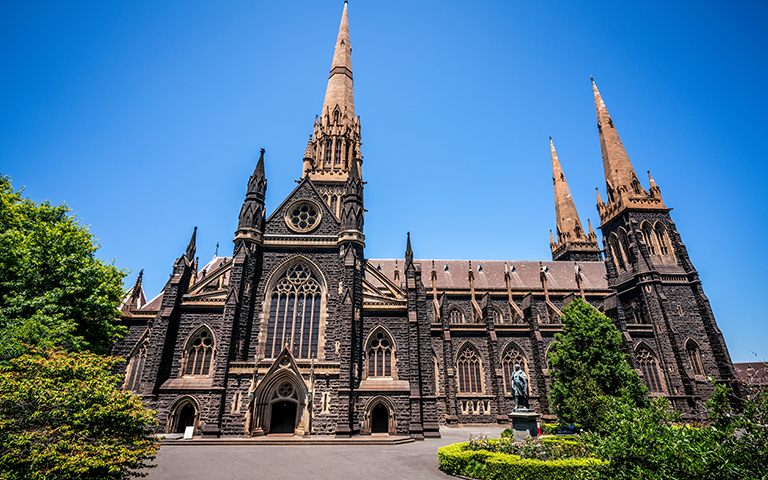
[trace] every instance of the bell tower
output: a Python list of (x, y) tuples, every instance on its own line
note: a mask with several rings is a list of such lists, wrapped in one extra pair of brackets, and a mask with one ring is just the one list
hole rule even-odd
[(702, 400), (711, 396), (712, 387), (707, 378), (726, 383), (734, 382), (736, 377), (724, 339), (717, 325), (697, 272), (689, 258), (687, 250), (662, 198), (660, 190), (649, 173), (649, 191), (643, 188), (630, 161), (600, 93), (592, 79), (593, 90), (606, 184), (607, 201), (603, 202), (598, 189), (597, 207), (601, 222), (608, 286), (616, 292), (616, 301), (606, 302), (606, 313), (616, 320), (622, 330), (631, 357), (651, 393), (669, 397), (675, 407), (682, 410), (697, 407)]

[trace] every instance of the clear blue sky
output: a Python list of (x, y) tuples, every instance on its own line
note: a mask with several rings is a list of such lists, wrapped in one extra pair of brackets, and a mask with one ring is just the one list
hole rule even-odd
[[(596, 227), (595, 187), (605, 188), (590, 80), (593, 75), (641, 180), (650, 168), (696, 267), (735, 362), (768, 357), (768, 324), (762, 300), (768, 270), (764, 138), (767, 130), (768, 2), (524, 2), (352, 1), (349, 7), (356, 108), (361, 117), (366, 188), (366, 253), (369, 258), (403, 258), (406, 231), (410, 231), (417, 258), (550, 260), (549, 231), (555, 224), (548, 139), (552, 135), (582, 220), (591, 219)], [(309, 1), (181, 2), (3, 2), (0, 6), (0, 169), (34, 200), (70, 204), (101, 242), (100, 256), (129, 271), (127, 287), (144, 267), (147, 295), (159, 293), (196, 225), (201, 263), (213, 256), (217, 241), (222, 255), (230, 255), (240, 207), (260, 148), (266, 148), (267, 210), (274, 210), (295, 185), (315, 115), (320, 113), (343, 2)]]

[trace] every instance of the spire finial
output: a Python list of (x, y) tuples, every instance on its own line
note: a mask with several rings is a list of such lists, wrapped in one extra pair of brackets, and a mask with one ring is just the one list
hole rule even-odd
[(197, 227), (195, 226), (192, 236), (188, 245), (186, 249), (185, 255), (190, 262), (194, 261), (194, 257), (196, 248), (196, 235)]
[(407, 232), (407, 244), (405, 254), (406, 265), (406, 269), (407, 269), (409, 265), (413, 263), (413, 253), (411, 245), (410, 234), (410, 232)]

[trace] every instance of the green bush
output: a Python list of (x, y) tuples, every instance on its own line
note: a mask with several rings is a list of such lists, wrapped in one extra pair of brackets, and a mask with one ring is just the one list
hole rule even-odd
[[(526, 479), (545, 480), (560, 480), (598, 478), (599, 473), (605, 466), (606, 462), (590, 458), (558, 460), (551, 460), (547, 461), (524, 459), (517, 455), (502, 453), (497, 453), (481, 450), (467, 450), (471, 442), (465, 442), (438, 448), (438, 459), (441, 470), (452, 475), (460, 474), (488, 480)], [(567, 445), (578, 442), (557, 439), (546, 443), (547, 446)], [(480, 468), (474, 462), (484, 464), (484, 469)], [(478, 474), (483, 476), (474, 476)]]
[(543, 435), (555, 435), (557, 430), (558, 424), (554, 423), (541, 423), (541, 431)]

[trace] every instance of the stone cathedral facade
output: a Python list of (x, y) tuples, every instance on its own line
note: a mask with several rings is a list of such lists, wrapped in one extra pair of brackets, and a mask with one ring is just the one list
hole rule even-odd
[(678, 409), (691, 410), (712, 394), (707, 376), (724, 383), (736, 379), (730, 356), (687, 250), (652, 177), (648, 191), (640, 183), (594, 81), (593, 86), (607, 190), (606, 201), (597, 196), (603, 250), (590, 223), (585, 230), (576, 211), (557, 153), (551, 143), (557, 230), (551, 237), (551, 261), (474, 261), (415, 260), (408, 237), (403, 259), (369, 259), (365, 257), (363, 161), (359, 118), (355, 116), (348, 17), (345, 3), (322, 110), (316, 119), (302, 162), (302, 180), (289, 196), (268, 214), (265, 202), (264, 150), (247, 185), (231, 257), (215, 257), (201, 267), (195, 255), (195, 233), (186, 250), (174, 263), (170, 279), (160, 294), (146, 302), (139, 276), (122, 309), (129, 335), (113, 347), (113, 354), (125, 356), (125, 389), (137, 392), (158, 415), (162, 432), (179, 432), (192, 425), (196, 434), (250, 436), (280, 433), (350, 436), (377, 433), (423, 438), (439, 436), (440, 425), (505, 423), (514, 403), (509, 378), (516, 362), (528, 373), (532, 408), (550, 415), (548, 353), (556, 333), (562, 331), (561, 309), (576, 297), (584, 299), (610, 317), (622, 333), (626, 352), (652, 395), (666, 396)]

